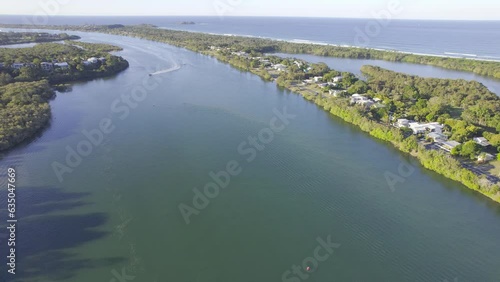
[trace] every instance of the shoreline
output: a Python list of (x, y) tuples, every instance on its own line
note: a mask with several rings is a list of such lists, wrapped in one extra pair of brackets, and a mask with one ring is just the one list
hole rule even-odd
[[(208, 32), (195, 31), (165, 27), (158, 27), (158, 29), (169, 30), (202, 34), (206, 34), (218, 36), (235, 37), (251, 38), (275, 41), (296, 44), (306, 44), (322, 46), (327, 46), (339, 48), (351, 48), (370, 51), (376, 51), (406, 55), (425, 56), (441, 58), (461, 59), (479, 61), (500, 63), (500, 57), (488, 59), (482, 56), (475, 54), (471, 54), (451, 52), (446, 52), (443, 54), (424, 53), (407, 51), (388, 49), (373, 47), (366, 47), (353, 45), (330, 43), (311, 40), (303, 39), (287, 39), (271, 37), (242, 34), (232, 34)], [(331, 56), (323, 56), (326, 57), (333, 57)]]

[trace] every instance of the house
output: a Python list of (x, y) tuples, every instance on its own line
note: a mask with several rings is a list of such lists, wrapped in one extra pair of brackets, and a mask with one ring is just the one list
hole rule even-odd
[(87, 59), (87, 63), (88, 62), (92, 64), (96, 64), (100, 61), (96, 58), (94, 57), (90, 57), (92, 58)]
[(284, 65), (282, 64), (277, 64), (273, 66), (273, 68), (279, 71), (284, 71), (288, 68)]
[(376, 102), (380, 102), (383, 100), (379, 98), (374, 98), (372, 99)]
[(461, 143), (454, 141), (444, 141), (446, 142), (442, 142), (440, 147), (445, 150), (449, 152), (454, 148), (460, 145), (461, 145)]
[(447, 136), (444, 135), (440, 133), (432, 132), (428, 134), (427, 137), (432, 139), (435, 143), (442, 143), (446, 141), (447, 141)]
[(444, 126), (436, 122), (424, 124), (421, 124), (417, 122), (412, 122), (414, 123), (409, 123), (409, 127), (413, 130), (414, 134), (422, 134), (428, 131), (431, 132), (433, 132), (441, 134), (444, 127)]
[(495, 159), (496, 158), (492, 155), (487, 153), (483, 153), (478, 156), (478, 161), (482, 163), (490, 161)]
[(370, 107), (374, 105), (375, 103), (371, 100), (367, 99), (363, 99), (365, 100), (362, 100), (356, 103), (362, 105), (366, 107)]
[(338, 97), (345, 91), (341, 90), (329, 90), (329, 94), (335, 97)]
[(300, 67), (298, 68), (302, 67), (302, 63), (298, 61), (294, 61), (294, 64), (298, 66), (296, 67)]
[(100, 57), (98, 60), (102, 63), (106, 63), (106, 58), (104, 57)]
[(409, 128), (412, 129), (413, 133), (416, 134), (422, 134), (426, 132), (427, 130), (426, 126), (421, 124), (417, 122), (411, 122), (413, 123), (409, 123)]
[(404, 127), (409, 127), (410, 122), (408, 121), (410, 120), (404, 119), (398, 119), (397, 122), (397, 127), (401, 128)]
[(314, 82), (319, 82), (323, 80), (323, 77), (321, 76), (315, 76), (317, 77), (313, 77)]
[(338, 76), (333, 78), (333, 82), (336, 82), (337, 83), (342, 81), (343, 77), (342, 76)]
[(427, 129), (432, 132), (441, 133), (444, 127), (444, 126), (438, 123), (438, 122), (435, 122), (431, 123), (425, 124)]
[(354, 103), (357, 104), (362, 105), (367, 107), (371, 107), (374, 103), (372, 100), (366, 97), (359, 94), (353, 94), (351, 97), (351, 103), (354, 104)]
[(476, 137), (472, 139), (474, 140), (473, 141), (478, 144), (484, 147), (490, 146), (490, 144), (486, 138), (482, 137)]
[(69, 64), (67, 62), (64, 62), (60, 63), (54, 63), (54, 67), (60, 68), (63, 69), (69, 69)]
[(42, 62), (40, 65), (42, 69), (42, 70), (46, 71), (50, 71), (52, 70), (54, 65), (53, 64), (53, 63), (46, 62)]
[(23, 63), (14, 63), (10, 66), (14, 69), (20, 69), (24, 67), (26, 65)]

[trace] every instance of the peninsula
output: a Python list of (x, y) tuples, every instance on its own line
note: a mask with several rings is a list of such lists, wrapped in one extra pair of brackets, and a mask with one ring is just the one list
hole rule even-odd
[[(9, 149), (33, 137), (50, 122), (51, 118), (49, 100), (55, 96), (55, 88), (60, 89), (63, 83), (86, 80), (114, 75), (126, 69), (129, 64), (125, 59), (110, 54), (107, 52), (120, 50), (119, 47), (103, 44), (96, 44), (72, 41), (67, 41), (66, 44), (50, 43), (42, 43), (30, 48), (0, 48), (0, 119), (2, 123), (0, 127), (0, 151)], [(10, 32), (8, 36), (12, 38), (22, 38), (28, 36), (23, 33), (14, 33)], [(62, 36), (61, 39), (76, 38), (69, 36)], [(0, 33), (1, 38), (4, 33)]]

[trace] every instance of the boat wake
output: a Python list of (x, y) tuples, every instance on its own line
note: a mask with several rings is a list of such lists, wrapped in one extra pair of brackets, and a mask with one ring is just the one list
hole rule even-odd
[(171, 72), (176, 71), (180, 69), (181, 69), (182, 66), (178, 64), (177, 64), (172, 67), (167, 69), (161, 70), (151, 73), (150, 72), (150, 76), (157, 75), (158, 75)]

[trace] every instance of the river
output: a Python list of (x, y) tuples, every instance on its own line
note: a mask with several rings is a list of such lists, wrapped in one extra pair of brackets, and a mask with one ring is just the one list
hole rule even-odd
[[(500, 206), (459, 184), (424, 169), (411, 158), (327, 113), (295, 94), (278, 89), (275, 85), (221, 63), (212, 58), (166, 45), (133, 38), (74, 32), (86, 41), (116, 44), (125, 48), (118, 54), (130, 61), (130, 68), (114, 77), (74, 84), (72, 92), (61, 93), (51, 102), (53, 117), (50, 127), (34, 140), (2, 156), (0, 163), (0, 207), (6, 207), (5, 172), (7, 167), (15, 166), (18, 172), (18, 275), (6, 281), (120, 281), (117, 277), (126, 273), (128, 281), (197, 281), (210, 282), (233, 281), (281, 281), (284, 273), (313, 255), (322, 240), (337, 243), (329, 255), (308, 273), (309, 281), (499, 281), (500, 243)], [(230, 179), (230, 183), (186, 224), (179, 210), (181, 202), (191, 206), (195, 187), (200, 189), (211, 181), (210, 172), (220, 172), (230, 161), (238, 161), (242, 173)], [(54, 162), (66, 164), (68, 150), (74, 150), (88, 138), (81, 132), (95, 132), (107, 117), (113, 129), (79, 161), (69, 158), (76, 166), (60, 182), (52, 167)], [(238, 152), (238, 146), (268, 127), (278, 111), (296, 116), (249, 160)], [(398, 175), (402, 182), (392, 185), (385, 179), (387, 174)], [(141, 95), (140, 101), (128, 103), (130, 94)], [(0, 247), (5, 254), (5, 240)]]

